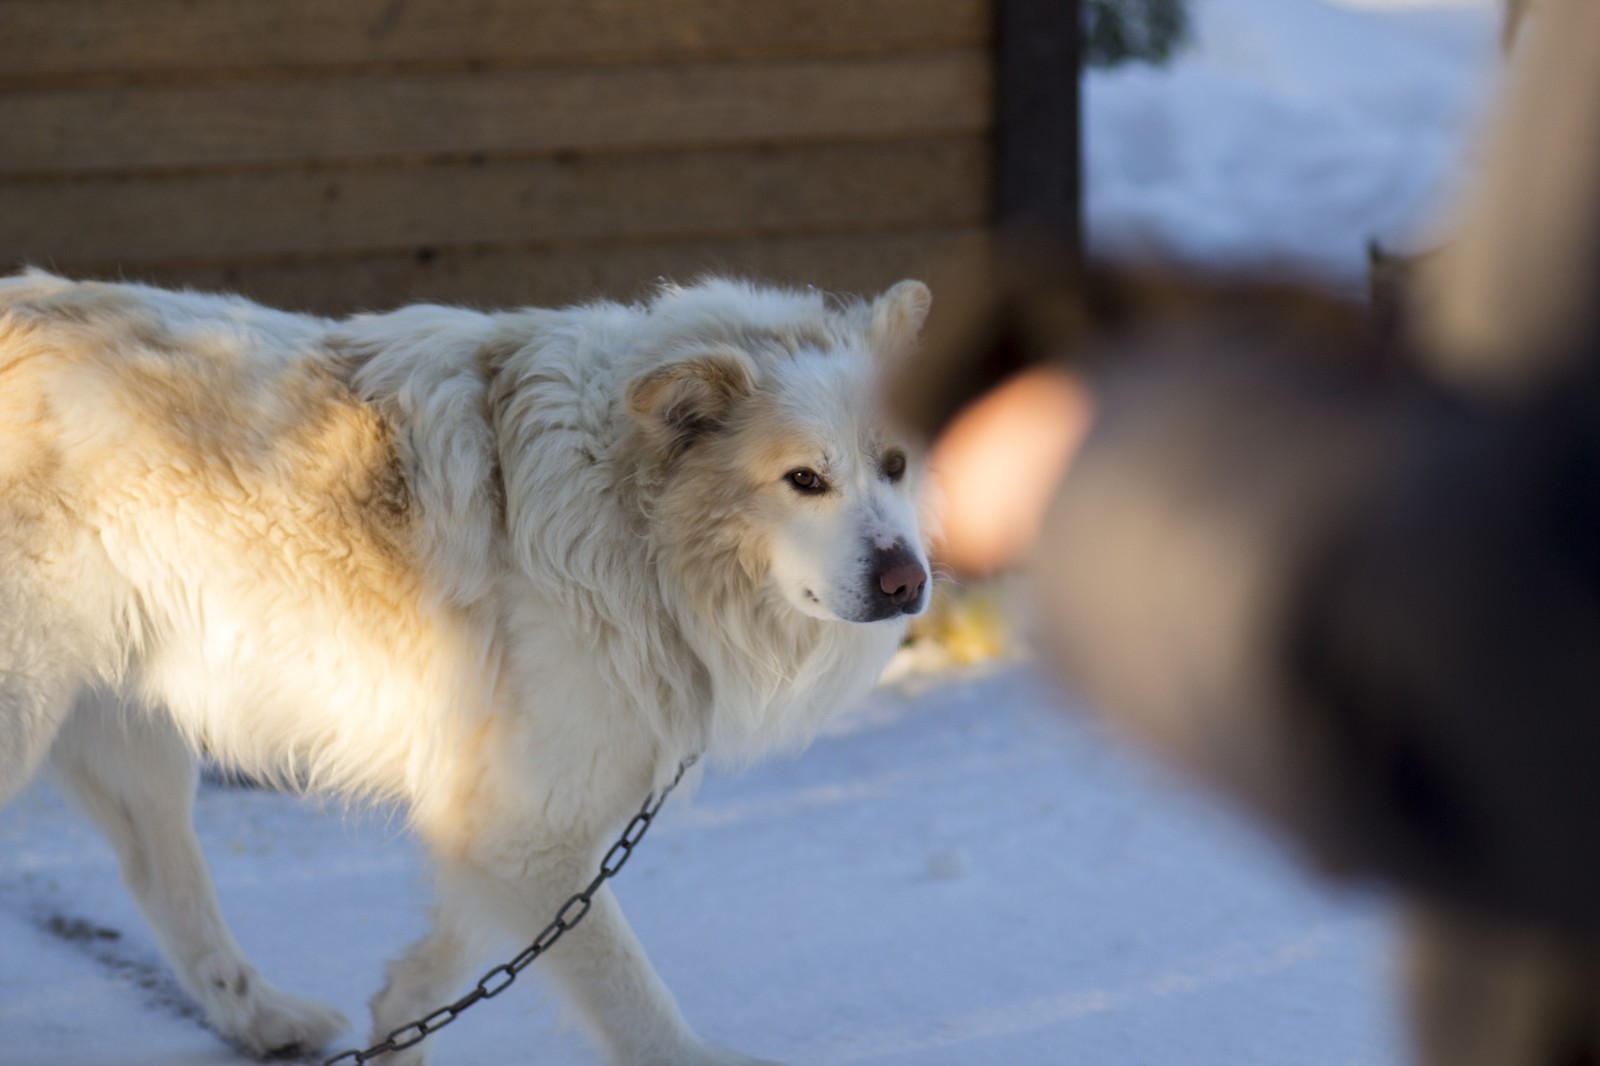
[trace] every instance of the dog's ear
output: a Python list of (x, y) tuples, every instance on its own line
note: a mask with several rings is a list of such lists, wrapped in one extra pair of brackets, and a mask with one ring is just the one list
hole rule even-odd
[(629, 410), (651, 440), (668, 456), (677, 455), (697, 438), (721, 426), (740, 399), (752, 393), (757, 380), (756, 367), (747, 355), (732, 347), (723, 346), (652, 369), (631, 381), (625, 394)]
[(931, 306), (932, 295), (927, 285), (918, 280), (904, 280), (892, 286), (871, 304), (871, 318), (867, 333), (868, 345), (879, 360), (888, 363), (897, 362), (914, 351)]

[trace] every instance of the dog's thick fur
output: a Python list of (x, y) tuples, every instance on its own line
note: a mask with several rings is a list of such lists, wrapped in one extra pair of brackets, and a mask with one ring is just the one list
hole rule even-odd
[[(275, 312), (241, 299), (26, 275), (0, 281), (0, 803), (47, 757), (117, 850), (125, 878), (175, 970), (219, 1032), (253, 1052), (324, 1046), (344, 1024), (335, 1011), (278, 991), (256, 973), (224, 926), (190, 824), (196, 748), (251, 775), (404, 807), (436, 864), (435, 928), (393, 965), (372, 1009), (379, 1036), (452, 998), (488, 949), (532, 934), (585, 882), (619, 823), (693, 751), (736, 760), (806, 740), (825, 715), (870, 685), (927, 597), (913, 466), (876, 413), (876, 372), (912, 350), (929, 302), (926, 286), (905, 281), (870, 304), (722, 281), (664, 289), (646, 303), (488, 314), (425, 305), (341, 322)], [(701, 1041), (687, 1026), (604, 890), (584, 922), (549, 954), (550, 969), (610, 1057), (623, 1063), (752, 1062)], [(420, 1063), (423, 1047), (392, 1059)]]

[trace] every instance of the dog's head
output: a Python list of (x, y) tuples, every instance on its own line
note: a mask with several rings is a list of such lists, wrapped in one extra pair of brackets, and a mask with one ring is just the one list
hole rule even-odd
[(692, 594), (714, 601), (730, 594), (766, 596), (812, 618), (859, 623), (901, 620), (922, 612), (930, 595), (930, 573), (919, 520), (920, 457), (884, 418), (880, 383), (886, 371), (912, 354), (931, 299), (925, 284), (906, 280), (871, 302), (831, 308), (820, 294), (784, 292), (720, 281), (664, 294), (650, 309), (667, 324), (668, 349), (628, 384), (627, 405), (640, 426), (656, 484), (652, 512)]

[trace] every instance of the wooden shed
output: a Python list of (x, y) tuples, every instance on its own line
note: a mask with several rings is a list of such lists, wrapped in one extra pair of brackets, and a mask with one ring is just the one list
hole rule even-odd
[[(1073, 130), (1060, 125), (1076, 102), (1071, 3), (1017, 0), (0, 0), (0, 267), (32, 264), (78, 276), (113, 277), (236, 291), (284, 307), (337, 313), (428, 299), (490, 306), (561, 303), (597, 295), (636, 296), (655, 280), (727, 269), (844, 291), (868, 290), (974, 252), (999, 215), (1075, 195)], [(1002, 138), (996, 116), (1009, 110), (1020, 129)], [(1004, 40), (1020, 41), (1022, 59), (1001, 57)]]

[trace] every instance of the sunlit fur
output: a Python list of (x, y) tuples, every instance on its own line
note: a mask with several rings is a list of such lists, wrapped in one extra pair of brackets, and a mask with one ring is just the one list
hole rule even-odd
[[(223, 925), (188, 824), (195, 749), (255, 776), (403, 807), (436, 863), (436, 927), (395, 964), (372, 1009), (378, 1034), (451, 999), (486, 949), (535, 932), (582, 883), (617, 825), (693, 751), (738, 761), (808, 740), (825, 715), (869, 686), (901, 639), (904, 620), (855, 625), (872, 547), (901, 539), (919, 553), (916, 462), (898, 482), (882, 475), (885, 454), (906, 448), (875, 414), (881, 364), (909, 356), (929, 303), (926, 287), (907, 281), (870, 304), (722, 281), (662, 290), (646, 303), (488, 314), (425, 305), (341, 322), (275, 312), (240, 299), (69, 281), (36, 272), (0, 281), (0, 802), (10, 797), (46, 755), (117, 848), (125, 876), (174, 968), (220, 1032), (254, 1052), (324, 1044), (343, 1023), (330, 1009), (279, 992), (256, 974)], [(619, 1062), (724, 1063), (752, 1061), (702, 1042), (689, 1030), (606, 892), (580, 928), (550, 954), (550, 969), (607, 1053)], [(826, 476), (830, 492), (807, 497), (785, 479), (798, 466)], [(420, 1063), (426, 1045), (386, 1062)]]

